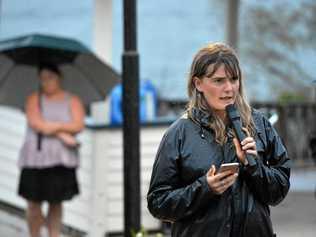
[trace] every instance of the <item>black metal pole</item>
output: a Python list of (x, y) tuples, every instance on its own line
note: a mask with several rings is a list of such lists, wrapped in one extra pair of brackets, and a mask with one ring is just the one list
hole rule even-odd
[(140, 150), (140, 146), (139, 142), (140, 138), (139, 131), (139, 62), (137, 50), (137, 43), (136, 4), (136, 0), (124, 0), (124, 50), (122, 59), (123, 67), (123, 125), (124, 167), (124, 236), (130, 237), (132, 230), (136, 231), (140, 230)]
[(227, 4), (227, 43), (231, 46), (237, 51), (238, 49), (238, 33), (239, 35), (238, 27), (239, 9), (240, 1), (238, 0), (228, 0)]

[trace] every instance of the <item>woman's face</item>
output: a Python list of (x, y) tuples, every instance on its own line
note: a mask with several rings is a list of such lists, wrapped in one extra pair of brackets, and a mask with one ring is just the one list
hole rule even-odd
[(42, 69), (39, 75), (41, 86), (43, 93), (48, 94), (53, 94), (57, 92), (60, 88), (60, 79), (59, 75), (54, 72), (51, 71), (46, 69)]
[[(198, 91), (202, 93), (205, 97), (206, 101), (212, 110), (219, 115), (223, 114), (227, 105), (234, 103), (239, 92), (239, 87), (240, 85), (239, 78), (233, 78), (229, 75), (226, 74), (224, 65), (221, 65), (215, 72), (212, 76), (209, 76), (208, 73), (200, 79), (196, 78), (195, 81), (195, 85)], [(212, 71), (212, 65), (210, 65), (207, 71), (210, 72)]]

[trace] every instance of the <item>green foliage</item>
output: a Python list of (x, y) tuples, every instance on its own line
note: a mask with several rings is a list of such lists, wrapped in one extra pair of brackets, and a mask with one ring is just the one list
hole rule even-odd
[(281, 93), (278, 99), (279, 103), (282, 104), (286, 104), (294, 102), (305, 102), (307, 100), (305, 96), (303, 94), (292, 92), (285, 92)]
[(153, 235), (149, 235), (147, 231), (142, 227), (141, 230), (140, 229), (137, 233), (135, 230), (131, 230), (132, 237), (150, 237), (148, 236), (157, 237), (163, 237), (165, 236), (161, 233), (157, 233)]

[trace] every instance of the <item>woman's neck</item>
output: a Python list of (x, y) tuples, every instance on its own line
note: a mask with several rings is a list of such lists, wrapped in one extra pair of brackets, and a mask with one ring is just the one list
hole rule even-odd
[(228, 124), (229, 121), (228, 120), (227, 114), (225, 110), (215, 110), (217, 111), (213, 111), (223, 122), (224, 124)]
[(44, 96), (49, 100), (60, 100), (64, 99), (65, 95), (65, 91), (61, 89), (53, 93), (43, 93)]

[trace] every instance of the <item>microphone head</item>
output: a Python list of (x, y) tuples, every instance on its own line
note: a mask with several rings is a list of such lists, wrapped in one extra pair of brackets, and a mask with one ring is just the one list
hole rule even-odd
[(226, 106), (225, 109), (229, 118), (232, 120), (235, 119), (239, 119), (240, 117), (239, 113), (235, 105), (234, 104), (230, 104)]

